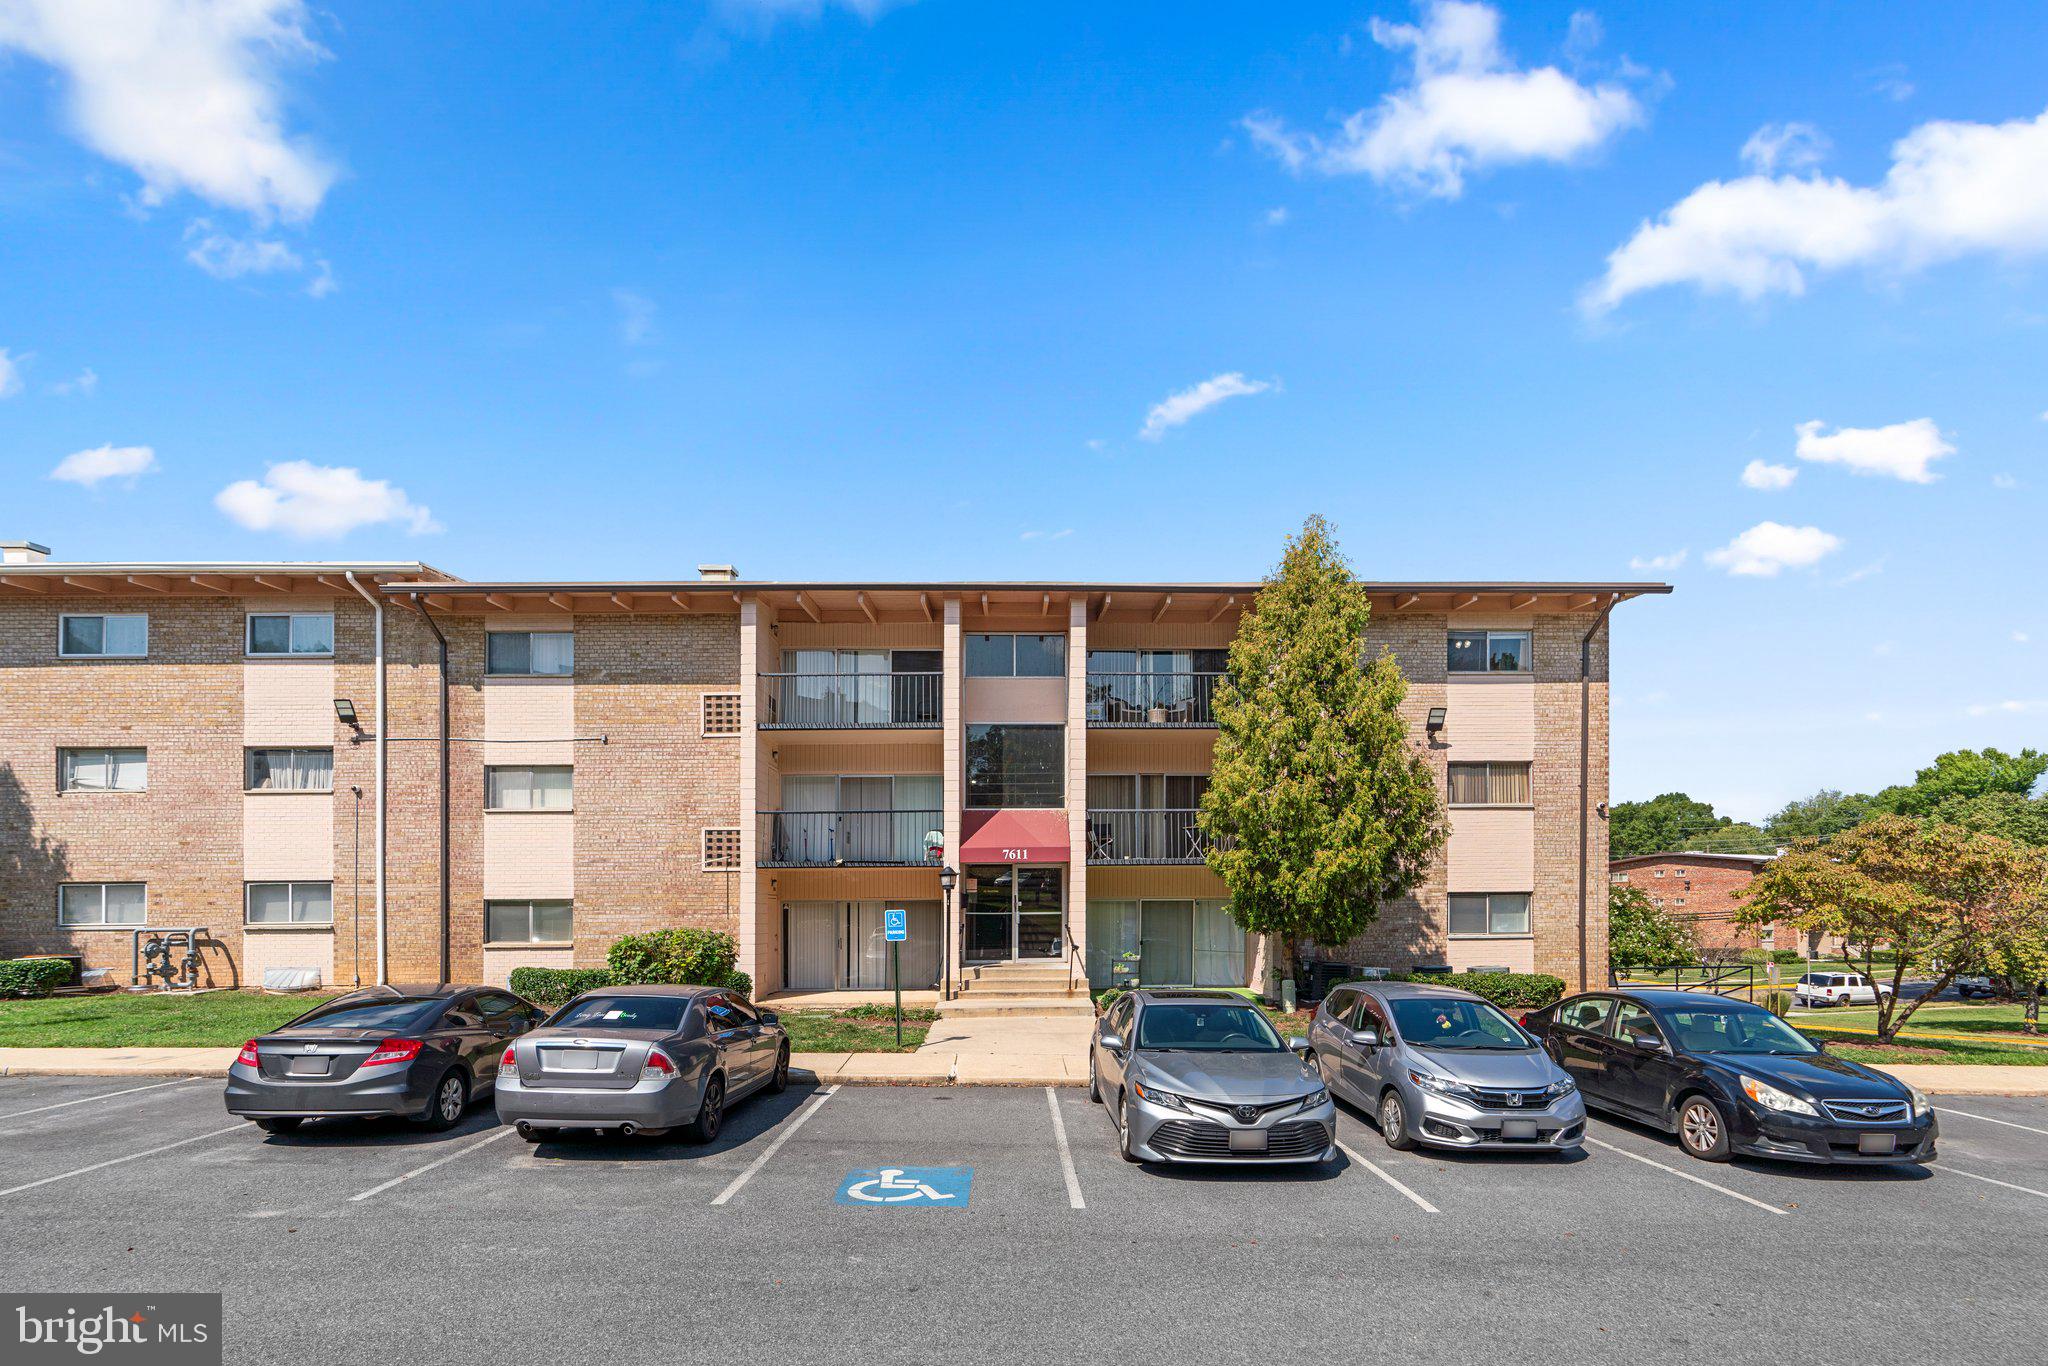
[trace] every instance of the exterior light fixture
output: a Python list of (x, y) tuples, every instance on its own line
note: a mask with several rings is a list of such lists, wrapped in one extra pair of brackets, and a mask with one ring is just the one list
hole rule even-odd
[(352, 700), (347, 698), (335, 698), (333, 702), (335, 712), (340, 722), (353, 728), (359, 728), (357, 713)]
[(1447, 709), (1443, 707), (1431, 707), (1427, 713), (1426, 728), (1428, 735), (1433, 738), (1445, 727), (1447, 716)]
[(957, 872), (948, 864), (942, 867), (939, 876), (942, 891), (950, 896), (957, 884)]

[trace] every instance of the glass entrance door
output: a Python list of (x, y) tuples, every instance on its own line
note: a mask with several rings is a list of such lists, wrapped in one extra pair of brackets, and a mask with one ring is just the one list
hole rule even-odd
[(1016, 959), (1059, 959), (1065, 954), (1062, 867), (969, 866), (965, 873), (974, 882), (964, 899), (964, 958), (975, 963)]

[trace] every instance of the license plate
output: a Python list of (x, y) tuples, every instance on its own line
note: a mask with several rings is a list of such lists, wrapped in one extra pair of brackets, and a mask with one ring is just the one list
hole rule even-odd
[(330, 1060), (322, 1055), (314, 1057), (296, 1057), (289, 1059), (288, 1074), (294, 1076), (324, 1077), (329, 1074)]
[(1230, 1130), (1228, 1140), (1229, 1150), (1233, 1152), (1262, 1153), (1268, 1151), (1268, 1131), (1261, 1129), (1251, 1130)]
[(1888, 1154), (1896, 1151), (1897, 1138), (1894, 1134), (1866, 1133), (1858, 1137), (1858, 1152), (1864, 1154)]
[(604, 1056), (594, 1051), (579, 1051), (552, 1049), (541, 1052), (544, 1067), (551, 1070), (566, 1070), (595, 1071), (600, 1069)]
[(1532, 1140), (1538, 1138), (1539, 1130), (1537, 1123), (1532, 1120), (1504, 1120), (1501, 1127), (1501, 1136), (1503, 1140)]

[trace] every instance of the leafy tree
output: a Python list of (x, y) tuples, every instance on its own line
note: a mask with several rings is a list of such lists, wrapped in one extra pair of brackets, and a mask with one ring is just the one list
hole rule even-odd
[(1801, 840), (1821, 838), (1835, 834), (1859, 824), (1872, 813), (1872, 798), (1864, 794), (1846, 794), (1838, 790), (1824, 789), (1810, 797), (1791, 802), (1767, 819), (1764, 829), (1769, 838), (1779, 844), (1788, 845)]
[(1950, 798), (1934, 808), (1931, 818), (1983, 833), (1992, 834), (2016, 844), (2036, 848), (2048, 848), (2048, 798), (2031, 798), (2009, 791), (1997, 791), (1974, 796)]
[(1632, 966), (1664, 967), (1695, 962), (1699, 950), (1691, 921), (1677, 917), (1655, 904), (1641, 888), (1623, 882), (1610, 885), (1608, 934), (1610, 970), (1616, 972)]
[(1208, 839), (1207, 862), (1229, 887), (1233, 915), (1246, 930), (1279, 936), (1298, 981), (1303, 940), (1331, 946), (1353, 938), (1376, 919), (1382, 905), (1421, 884), (1445, 843), (1445, 817), (1432, 766), (1414, 741), (1400, 710), (1408, 688), (1390, 652), (1367, 658), (1365, 638), (1371, 608), (1365, 591), (1342, 558), (1324, 519), (1315, 515), (1288, 541), (1279, 569), (1267, 579), (1230, 649), (1228, 673), (1215, 690), (1214, 708), (1218, 729), (1211, 782), (1203, 797), (1200, 820)]
[(1770, 842), (1757, 827), (1715, 814), (1712, 804), (1695, 800), (1683, 793), (1672, 792), (1645, 801), (1617, 803), (1610, 810), (1610, 858), (1622, 858), (1663, 851), (1764, 852)]
[(1918, 770), (1912, 783), (1883, 789), (1872, 801), (1876, 810), (1912, 816), (1933, 816), (1947, 802), (2009, 792), (2024, 798), (2048, 768), (2048, 755), (2028, 748), (2013, 756), (1993, 747), (1980, 750), (1961, 750), (1940, 754), (1931, 766)]
[(2031, 895), (2023, 893), (2009, 898), (1994, 912), (1985, 952), (1985, 966), (2008, 982), (2025, 1004), (2023, 1032), (2038, 1035), (2043, 985), (2048, 982), (2048, 856), (2035, 852), (2032, 857)]
[[(2000, 936), (1999, 925), (2022, 920), (2015, 903), (2041, 896), (2039, 857), (1998, 838), (1949, 825), (1886, 814), (1825, 841), (1804, 842), (1767, 865), (1751, 883), (1736, 920), (1747, 924), (1781, 923), (1798, 930), (1840, 936), (1860, 955), (1863, 973), (1876, 982), (1880, 952), (1889, 959), (1891, 993), (1880, 993), (1877, 1028), (1880, 1041), (1889, 1044), (1922, 1003), (1946, 988), (1960, 972), (1984, 961)], [(1934, 976), (1936, 984), (1925, 996), (1906, 1002), (1900, 989), (1910, 973)]]

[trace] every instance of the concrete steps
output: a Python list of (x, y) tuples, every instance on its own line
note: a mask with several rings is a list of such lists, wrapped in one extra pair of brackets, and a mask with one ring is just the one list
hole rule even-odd
[(966, 968), (958, 985), (963, 998), (979, 1001), (1020, 1000), (1085, 997), (1085, 991), (1074, 984), (1066, 967), (1059, 964), (1000, 964)]
[(1074, 1016), (1092, 1018), (1094, 1014), (1093, 1003), (1086, 994), (1071, 995), (1017, 995), (989, 996), (978, 994), (940, 1003), (937, 1009), (941, 1019), (1019, 1016)]

